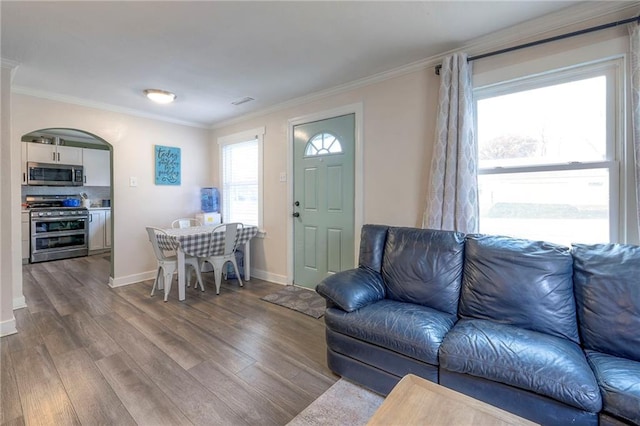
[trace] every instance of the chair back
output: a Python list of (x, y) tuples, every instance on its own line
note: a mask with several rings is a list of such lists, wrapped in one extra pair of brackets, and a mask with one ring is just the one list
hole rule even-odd
[(149, 237), (149, 241), (151, 242), (155, 256), (160, 261), (166, 260), (169, 257), (165, 253), (159, 246), (157, 236), (159, 234), (167, 234), (164, 230), (158, 228), (152, 227), (146, 227), (147, 232)]
[[(215, 227), (212, 232), (224, 229), (225, 234), (224, 251), (223, 256), (227, 256), (232, 254), (236, 251), (238, 235), (240, 230), (244, 228), (242, 223), (225, 223)], [(209, 250), (209, 253), (213, 253), (214, 239), (212, 234), (211, 242)]]
[(175, 220), (171, 223), (172, 228), (187, 228), (195, 226), (202, 226), (202, 224), (198, 219), (194, 218), (180, 218)]

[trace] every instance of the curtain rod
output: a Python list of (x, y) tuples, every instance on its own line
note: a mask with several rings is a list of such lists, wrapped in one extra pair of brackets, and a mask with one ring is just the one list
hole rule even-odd
[[(511, 47), (474, 56), (466, 58), (468, 62), (518, 50), (535, 46), (584, 34), (602, 30), (633, 22), (640, 22), (640, 16), (636, 17), (630, 18), (605, 24), (580, 30), (544, 39), (523, 44)], [(443, 65), (436, 65), (435, 70), (436, 75), (440, 75), (440, 71)]]

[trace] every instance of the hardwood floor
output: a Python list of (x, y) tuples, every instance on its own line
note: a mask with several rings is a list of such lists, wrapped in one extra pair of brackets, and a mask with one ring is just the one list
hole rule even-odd
[(235, 281), (223, 282), (220, 295), (216, 296), (212, 273), (204, 274), (206, 293), (188, 287), (186, 301), (178, 302), (175, 280), (168, 303), (163, 303), (161, 292), (150, 298), (151, 280), (111, 290), (107, 285), (110, 264), (106, 255), (27, 265), (23, 268), (24, 292), (29, 307), (15, 311), (18, 333), (1, 339), (1, 425), (133, 424), (148, 425), (206, 424), (211, 425), (284, 425), (339, 379), (327, 368), (324, 321), (259, 300), (282, 287), (253, 278), (240, 289)]

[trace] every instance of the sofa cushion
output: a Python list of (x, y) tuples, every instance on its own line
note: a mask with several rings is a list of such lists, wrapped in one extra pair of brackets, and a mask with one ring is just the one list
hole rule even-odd
[(600, 244), (594, 245), (574, 244), (572, 251), (574, 262), (574, 283), (581, 337), (586, 348), (633, 360), (640, 361), (640, 269), (640, 247), (636, 246), (612, 244)]
[(449, 371), (480, 377), (544, 395), (577, 408), (594, 413), (601, 409), (602, 402), (597, 382), (584, 354), (578, 345), (568, 340), (546, 334), (484, 320), (469, 320), (461, 319), (446, 336), (440, 348), (440, 367)]
[(579, 342), (578, 334), (575, 301), (573, 292), (572, 271), (573, 262), (569, 248), (544, 242), (539, 242), (500, 236), (469, 235), (466, 241), (465, 252), (464, 275), (460, 298), (460, 317), (466, 318), (486, 319), (552, 335), (569, 339), (574, 342)]
[(387, 292), (387, 298), (395, 300), (418, 304), (451, 314), (457, 314), (460, 287), (461, 283), (464, 246), (463, 234), (457, 232), (409, 228), (389, 228), (386, 243), (382, 267), (382, 272)]
[(593, 351), (587, 350), (587, 358), (592, 367), (601, 390), (603, 401), (603, 411), (614, 415), (636, 424), (640, 424), (640, 362), (638, 362)]
[(345, 311), (350, 312), (361, 308), (375, 302), (379, 301), (385, 297), (385, 290), (381, 275), (373, 270), (362, 267), (360, 268), (342, 271), (327, 277), (316, 286), (316, 292)]
[(325, 313), (325, 322), (327, 327), (332, 330), (379, 346), (388, 349), (433, 365), (438, 365), (438, 349), (445, 335), (453, 325), (456, 319), (455, 315), (440, 312), (424, 306), (385, 299), (350, 313), (334, 308), (327, 309)]

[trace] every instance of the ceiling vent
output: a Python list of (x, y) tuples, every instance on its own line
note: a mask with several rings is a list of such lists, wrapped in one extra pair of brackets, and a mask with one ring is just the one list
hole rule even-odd
[(232, 102), (232, 104), (237, 106), (248, 102), (254, 101), (256, 99), (249, 97), (245, 97), (243, 98)]

